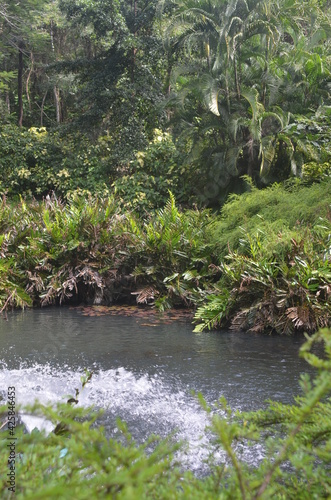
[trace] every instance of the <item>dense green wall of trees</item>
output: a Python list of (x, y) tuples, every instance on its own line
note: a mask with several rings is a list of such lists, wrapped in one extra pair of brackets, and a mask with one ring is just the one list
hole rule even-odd
[[(140, 287), (151, 287), (160, 309), (180, 304), (195, 305), (202, 328), (230, 324), (249, 330), (312, 331), (329, 323), (330, 297), (329, 210), (331, 110), (330, 55), (330, 3), (322, 0), (221, 0), (214, 2), (203, 0), (52, 0), (27, 0), (8, 4), (0, 0), (0, 189), (2, 197), (2, 249), (5, 262), (2, 272), (2, 306), (20, 302), (10, 283), (18, 285), (24, 303), (26, 290), (32, 291), (32, 302), (43, 303), (42, 293), (53, 302), (66, 295), (65, 281), (77, 276), (86, 281), (81, 266), (91, 258), (84, 251), (100, 244), (80, 229), (85, 215), (102, 241), (93, 275), (97, 283), (100, 269), (107, 273), (106, 254), (118, 247), (127, 254), (127, 259), (119, 259), (120, 274), (132, 276)], [(99, 233), (107, 224), (107, 203), (133, 226), (115, 222), (113, 236)], [(46, 261), (53, 271), (44, 278), (46, 267), (33, 284), (29, 273)], [(313, 217), (321, 207), (323, 222)], [(215, 210), (215, 216), (205, 211), (206, 207)], [(139, 291), (128, 286), (126, 294)], [(23, 261), (18, 248), (25, 247)], [(147, 291), (136, 297), (149, 298)], [(17, 223), (21, 234), (11, 228)], [(40, 234), (38, 246), (35, 234)]]
[[(17, 125), (22, 131), (15, 131), (15, 139), (20, 143), (20, 133), (27, 134), (26, 129), (44, 127), (61, 135), (53, 135), (56, 150), (61, 140), (68, 151), (67, 134), (83, 134), (81, 148), (83, 155), (101, 141), (105, 147), (101, 152), (94, 150), (96, 183), (87, 182), (87, 189), (98, 190), (100, 177), (108, 188), (121, 190), (129, 178), (137, 176), (137, 187), (127, 198), (128, 204), (147, 197), (146, 208), (163, 204), (167, 178), (173, 182), (175, 195), (184, 202), (220, 206), (229, 192), (240, 192), (246, 188), (240, 176), (249, 174), (259, 187), (294, 176), (300, 176), (311, 166), (328, 164), (330, 155), (330, 7), (327, 1), (279, 0), (275, 1), (235, 0), (212, 2), (201, 0), (154, 1), (94, 0), (28, 0), (8, 4), (0, 2), (0, 82), (1, 136), (6, 133), (5, 124)], [(149, 150), (152, 144), (153, 154), (157, 155), (155, 143), (156, 129), (169, 136), (174, 149), (162, 159), (164, 143), (160, 143), (160, 152), (154, 168), (160, 169), (160, 200), (154, 194), (158, 189), (153, 180), (156, 176), (151, 167), (140, 168), (136, 154), (151, 156)], [(35, 182), (31, 194), (38, 195), (48, 189), (63, 192), (51, 173), (53, 161), (49, 156), (49, 182)], [(82, 188), (74, 158), (67, 165), (71, 178), (68, 189)], [(4, 191), (12, 193), (16, 190), (2, 181)], [(22, 161), (20, 169), (36, 168)], [(28, 191), (32, 187), (20, 182), (20, 189)], [(54, 171), (58, 170), (58, 158), (54, 154)], [(1, 156), (5, 156), (4, 144), (0, 143)], [(182, 179), (185, 188), (175, 189)], [(88, 178), (93, 178), (93, 165)], [(7, 169), (16, 168), (9, 163)]]

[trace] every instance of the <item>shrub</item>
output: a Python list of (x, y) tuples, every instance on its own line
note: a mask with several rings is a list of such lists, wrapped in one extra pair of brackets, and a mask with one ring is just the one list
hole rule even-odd
[(178, 211), (172, 193), (165, 207), (145, 220), (139, 220), (128, 213), (122, 212), (119, 200), (113, 197), (83, 196), (72, 194), (65, 203), (53, 196), (41, 202), (27, 202), (22, 199), (19, 204), (8, 203), (4, 198), (0, 204), (0, 231), (3, 268), (0, 272), (0, 308), (16, 304), (7, 300), (13, 290), (26, 290), (25, 297), (36, 304), (64, 303), (73, 300), (104, 303), (119, 299), (130, 300), (131, 292), (135, 292), (138, 303), (154, 302), (154, 298), (161, 297), (164, 305), (190, 303), (190, 293), (174, 287), (175, 274), (183, 281), (197, 283), (202, 277), (211, 274), (208, 269), (212, 256), (212, 248), (209, 244), (210, 233), (209, 226), (211, 214), (207, 211)]
[(0, 194), (7, 194), (11, 196), (24, 195), (40, 197), (45, 196), (53, 191), (59, 196), (64, 196), (78, 188), (93, 191), (93, 192), (103, 190), (105, 182), (109, 183), (109, 175), (110, 171), (107, 161), (106, 151), (104, 151), (102, 144), (91, 145), (84, 135), (61, 135), (56, 132), (49, 133), (45, 128), (31, 128), (27, 130), (22, 130), (12, 125), (1, 126), (0, 143)]
[(220, 265), (223, 272), (221, 280), (211, 289), (206, 302), (199, 307), (196, 313), (196, 320), (202, 321), (194, 331), (231, 324), (232, 328), (248, 330), (254, 332), (275, 331), (279, 333), (291, 333), (295, 331), (315, 332), (319, 327), (329, 326), (331, 322), (331, 243), (330, 239), (331, 225), (329, 220), (322, 220), (312, 228), (294, 232), (285, 229), (277, 235), (270, 231), (258, 231), (255, 235), (244, 234), (238, 251), (231, 251)]
[(287, 229), (291, 230), (297, 228), (300, 232), (300, 227), (304, 228), (318, 222), (319, 218), (330, 218), (331, 181), (327, 180), (307, 187), (299, 181), (284, 184), (276, 184), (263, 190), (259, 190), (252, 186), (250, 191), (240, 195), (231, 195), (221, 211), (221, 218), (215, 225), (214, 236), (218, 246), (221, 257), (227, 254), (229, 249), (238, 250), (243, 230), (251, 234), (255, 233), (258, 227), (261, 231), (277, 233)]
[(220, 221), (216, 221), (214, 236), (219, 254), (219, 269), (222, 274), (221, 280), (204, 291), (201, 303), (196, 314), (196, 320), (202, 322), (196, 327), (196, 331), (223, 326), (252, 331), (275, 331), (279, 333), (291, 333), (295, 331), (307, 331), (312, 332), (321, 327), (330, 325), (331, 301), (331, 286), (330, 207), (329, 203), (331, 186), (330, 182), (322, 182), (308, 187), (297, 183), (284, 188), (280, 185), (275, 185), (262, 191), (253, 188), (251, 192), (240, 196), (233, 196), (223, 208)]
[(165, 205), (168, 199), (168, 193), (170, 189), (176, 199), (180, 203), (189, 204), (192, 199), (194, 188), (191, 177), (192, 175), (189, 168), (183, 165), (183, 154), (178, 150), (169, 133), (165, 133), (160, 130), (155, 130), (153, 139), (144, 151), (137, 152), (135, 160), (130, 163), (127, 170), (114, 181), (113, 186), (116, 192), (123, 200), (124, 207), (137, 213), (143, 216), (148, 213)]

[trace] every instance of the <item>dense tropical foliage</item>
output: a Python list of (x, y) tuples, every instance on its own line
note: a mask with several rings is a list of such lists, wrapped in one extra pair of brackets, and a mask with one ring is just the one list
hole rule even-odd
[[(103, 183), (122, 192), (128, 182), (127, 202), (149, 209), (164, 204), (164, 194), (171, 183), (175, 197), (186, 204), (197, 203), (219, 207), (229, 192), (240, 192), (246, 188), (241, 175), (250, 175), (259, 187), (294, 176), (300, 176), (313, 166), (327, 169), (330, 155), (330, 6), (326, 0), (280, 0), (276, 1), (234, 0), (211, 2), (203, 0), (150, 1), (98, 0), (31, 0), (0, 4), (0, 58), (1, 154), (7, 164), (7, 155), (17, 151), (13, 165), (1, 170), (1, 190), (10, 194), (26, 191), (39, 196), (52, 189), (63, 194), (82, 184), (81, 176), (88, 175), (87, 188), (94, 192), (101, 189)], [(33, 131), (47, 127), (47, 137), (42, 138)], [(16, 171), (19, 178), (30, 182), (15, 185)], [(65, 170), (64, 184), (60, 183), (57, 174)], [(77, 143), (80, 143), (81, 162), (77, 157)], [(7, 168), (14, 179), (7, 179)]]
[[(173, 107), (179, 133), (191, 138), (190, 145), (192, 160), (201, 167), (201, 158), (208, 165), (210, 181), (218, 186), (218, 192), (215, 186), (211, 190), (215, 198), (229, 183), (232, 187), (240, 175), (247, 174), (261, 184), (288, 178), (290, 174), (299, 175), (305, 163), (330, 157), (327, 141), (318, 149), (312, 145), (321, 129), (317, 124), (324, 114), (324, 105), (329, 96), (329, 24), (328, 15), (317, 2), (279, 1), (225, 1), (217, 2), (184, 0), (175, 3), (175, 7), (170, 18), (168, 32), (175, 46), (180, 46), (190, 54), (190, 61), (176, 73), (176, 83), (173, 94), (169, 99), (169, 106)], [(305, 127), (309, 134), (299, 134)]]
[[(111, 304), (117, 301), (154, 305), (162, 310), (176, 306), (196, 307), (197, 330), (207, 327), (228, 326), (253, 331), (276, 331), (280, 333), (290, 333), (294, 331), (313, 331), (330, 324), (331, 233), (329, 208), (330, 184), (328, 180), (308, 186), (298, 183), (290, 184), (287, 188), (277, 185), (261, 191), (255, 188), (243, 195), (234, 195), (224, 206), (218, 218), (208, 209), (179, 209), (172, 194), (163, 208), (142, 218), (121, 207), (117, 197), (86, 197), (74, 192), (65, 203), (53, 196), (40, 201), (12, 203), (4, 198), (0, 204), (1, 254), (0, 310), (4, 310), (11, 306), (40, 305), (71, 303)], [(241, 210), (244, 201), (246, 210)]]
[(330, 90), (330, 4), (324, 0), (225, 0), (214, 2), (203, 0), (161, 0), (157, 2), (138, 0), (29, 0), (8, 4), (0, 1), (0, 130), (1, 266), (0, 283), (1, 311), (9, 307), (85, 301), (110, 304), (117, 300), (154, 304), (162, 310), (180, 304), (196, 308), (197, 329), (222, 325), (253, 331), (312, 331), (330, 324), (330, 147), (331, 113)]
[[(315, 379), (301, 378), (302, 395), (291, 405), (270, 402), (268, 408), (254, 413), (233, 415), (224, 401), (212, 409), (200, 398), (210, 417), (211, 429), (227, 457), (224, 463), (213, 463), (208, 477), (199, 479), (181, 469), (173, 457), (180, 446), (171, 437), (164, 443), (153, 437), (140, 447), (135, 443), (122, 423), (123, 441), (109, 440), (98, 423), (98, 415), (69, 403), (55, 409), (37, 404), (30, 411), (46, 417), (55, 424), (51, 434), (18, 430), (20, 448), (17, 457), (17, 498), (84, 498), (301, 499), (330, 498), (330, 405), (331, 247), (331, 98), (330, 60), (331, 10), (330, 0), (37, 0), (0, 1), (0, 314), (4, 319), (9, 308), (58, 304), (111, 305), (119, 301), (164, 310), (181, 306), (192, 308), (196, 331), (222, 327), (248, 331), (287, 334), (308, 332), (311, 336), (302, 349), (302, 355), (316, 370)], [(240, 446), (263, 443), (265, 458), (253, 469), (240, 458)], [(0, 479), (1, 498), (12, 498), (3, 475)], [(7, 464), (8, 449), (2, 442), (0, 461)], [(1, 423), (0, 442), (7, 440)], [(326, 351), (318, 358), (321, 344)], [(77, 393), (69, 402), (76, 403)]]

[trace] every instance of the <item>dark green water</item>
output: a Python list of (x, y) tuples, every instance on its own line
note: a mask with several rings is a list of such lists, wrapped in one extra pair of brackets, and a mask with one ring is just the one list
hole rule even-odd
[[(84, 317), (79, 311), (66, 308), (52, 308), (9, 314), (8, 321), (0, 320), (0, 390), (6, 390), (8, 386), (16, 386), (18, 404), (31, 403), (36, 397), (42, 401), (57, 401), (75, 392), (85, 367), (95, 372), (92, 379), (81, 394), (80, 401), (83, 405), (93, 404), (106, 409), (104, 423), (110, 435), (116, 435), (115, 417), (119, 416), (126, 421), (135, 438), (142, 441), (152, 432), (164, 436), (177, 429), (177, 437), (190, 443), (185, 458), (188, 468), (201, 470), (211, 440), (204, 430), (209, 421), (191, 391), (202, 392), (209, 403), (216, 402), (220, 396), (225, 396), (233, 408), (245, 410), (260, 408), (268, 398), (290, 403), (300, 391), (298, 382), (301, 373), (309, 370), (306, 363), (297, 356), (302, 338), (263, 336), (232, 332), (219, 332), (193, 333), (191, 324), (176, 322), (155, 327), (143, 326), (144, 321), (129, 317), (110, 316)], [(26, 415), (25, 422), (30, 429), (41, 423)], [(254, 452), (257, 458), (261, 451), (257, 446)]]

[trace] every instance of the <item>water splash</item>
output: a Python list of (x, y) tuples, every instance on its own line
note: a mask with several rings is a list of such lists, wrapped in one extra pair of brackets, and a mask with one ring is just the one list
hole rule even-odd
[[(208, 417), (187, 387), (182, 387), (176, 390), (164, 377), (157, 374), (153, 376), (143, 373), (135, 373), (122, 367), (117, 369), (101, 370), (94, 372), (91, 380), (80, 393), (79, 400), (84, 407), (91, 406), (105, 410), (102, 422), (109, 436), (114, 437), (119, 433), (116, 424), (117, 416), (126, 422), (132, 435), (137, 442), (144, 442), (152, 433), (164, 437), (174, 432), (174, 440), (187, 443), (180, 455), (180, 459), (186, 469), (203, 471), (204, 461), (208, 459), (211, 439), (206, 430), (208, 423)], [(4, 363), (0, 376), (0, 388), (5, 388), (9, 383), (17, 388), (17, 403), (22, 406), (33, 403), (36, 399), (43, 404), (67, 401), (69, 395), (75, 394), (75, 389), (81, 387), (80, 378), (84, 369), (75, 371), (66, 366), (57, 367), (37, 364), (28, 367), (22, 364), (20, 368), (9, 370)], [(20, 416), (29, 433), (36, 427), (50, 433), (53, 424), (40, 418), (24, 413)]]

